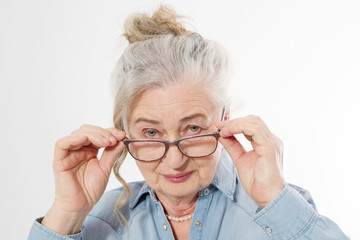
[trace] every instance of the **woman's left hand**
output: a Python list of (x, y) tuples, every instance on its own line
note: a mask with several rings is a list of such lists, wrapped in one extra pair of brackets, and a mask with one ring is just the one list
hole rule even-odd
[[(219, 140), (231, 157), (235, 165), (241, 182), (245, 190), (261, 209), (265, 207), (284, 189), (285, 183), (282, 171), (283, 159), (283, 146), (282, 142), (278, 137), (271, 133), (263, 121), (258, 116), (249, 116), (217, 123), (216, 125), (220, 131), (220, 136)], [(242, 133), (250, 141), (253, 148), (251, 151), (246, 151), (242, 144), (234, 136)]]

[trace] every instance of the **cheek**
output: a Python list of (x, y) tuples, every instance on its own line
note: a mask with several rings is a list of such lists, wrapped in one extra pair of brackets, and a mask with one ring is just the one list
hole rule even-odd
[(210, 184), (215, 174), (218, 163), (220, 156), (219, 154), (214, 154), (211, 158), (202, 160), (196, 160), (197, 165), (199, 170), (199, 173), (200, 183), (202, 187), (205, 187)]
[(156, 162), (146, 162), (136, 161), (137, 165), (145, 180), (150, 185), (152, 183), (157, 181), (158, 175), (156, 172), (156, 170), (158, 163)]

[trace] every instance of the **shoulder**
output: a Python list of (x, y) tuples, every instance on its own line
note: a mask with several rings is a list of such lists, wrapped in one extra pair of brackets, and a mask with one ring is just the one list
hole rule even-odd
[[(120, 187), (115, 189), (105, 192), (99, 201), (90, 212), (88, 215), (88, 218), (96, 219), (96, 220), (104, 222), (110, 225), (115, 229), (116, 229), (119, 223), (119, 220), (114, 211), (115, 204), (117, 200), (124, 191), (124, 187)], [(128, 202), (123, 206), (121, 208), (121, 212), (124, 214), (129, 213), (130, 207), (144, 185), (146, 181), (140, 181), (128, 183), (130, 190), (131, 197), (130, 197)]]

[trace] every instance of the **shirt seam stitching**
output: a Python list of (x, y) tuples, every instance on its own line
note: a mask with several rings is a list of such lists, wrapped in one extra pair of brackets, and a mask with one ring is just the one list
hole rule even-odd
[(305, 234), (307, 232), (315, 225), (317, 217), (317, 215), (315, 212), (307, 224), (304, 224), (303, 228), (297, 233), (290, 238), (291, 239), (297, 239), (295, 238), (300, 237), (302, 238)]

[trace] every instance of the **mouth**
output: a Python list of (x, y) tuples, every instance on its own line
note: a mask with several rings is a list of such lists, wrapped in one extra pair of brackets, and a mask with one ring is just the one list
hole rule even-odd
[(176, 174), (169, 175), (165, 174), (162, 175), (168, 180), (172, 182), (179, 183), (177, 182), (182, 182), (189, 178), (192, 175), (193, 171), (187, 171), (189, 172), (184, 172)]

